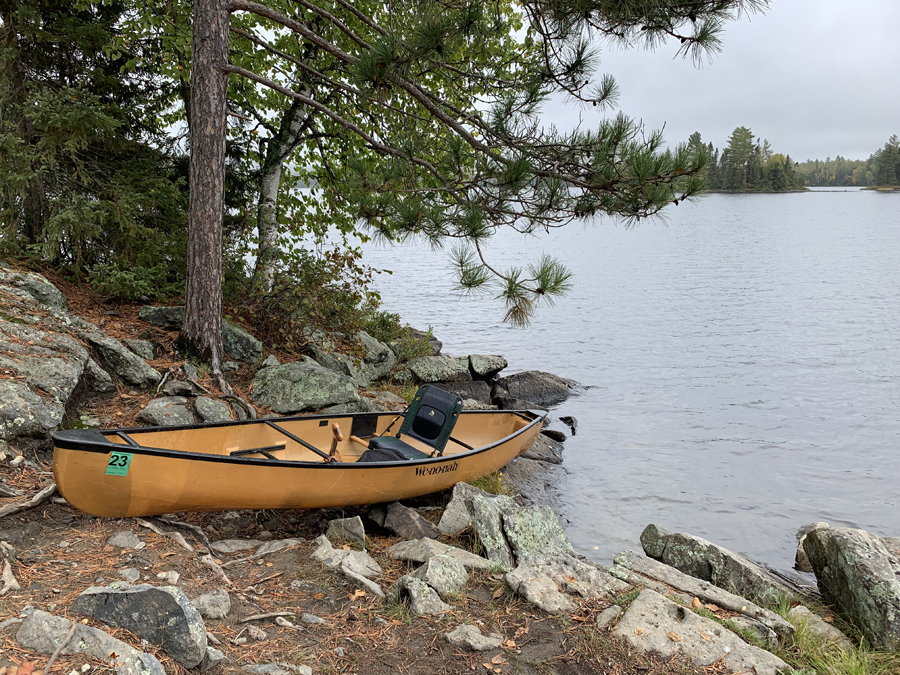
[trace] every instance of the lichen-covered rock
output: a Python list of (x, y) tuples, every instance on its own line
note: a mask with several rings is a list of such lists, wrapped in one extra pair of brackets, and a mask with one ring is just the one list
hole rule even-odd
[(857, 626), (875, 647), (891, 651), (900, 651), (900, 561), (892, 555), (878, 538), (862, 530), (847, 528), (815, 529), (807, 535), (804, 547), (814, 570), (820, 591), (853, 623)]
[(714, 621), (698, 615), (649, 589), (644, 589), (623, 615), (613, 631), (613, 635), (623, 640), (630, 646), (644, 653), (655, 654), (667, 659), (679, 653), (699, 667), (704, 667), (722, 659), (731, 672), (752, 672), (758, 675), (775, 675), (788, 665), (781, 659), (766, 651), (746, 643), (738, 636)]
[(159, 645), (176, 660), (189, 669), (201, 664), (206, 654), (207, 646), (206, 628), (200, 614), (181, 590), (173, 586), (155, 587), (148, 585), (119, 587), (90, 587), (81, 594), (72, 605), (73, 612), (92, 617), (112, 626), (125, 628), (139, 637)]
[(553, 464), (562, 464), (562, 457), (563, 445), (561, 442), (554, 440), (543, 434), (539, 434), (534, 442), (521, 456), (531, 460), (546, 462)]
[(564, 611), (571, 611), (577, 606), (575, 602), (567, 593), (575, 594), (586, 599), (604, 598), (628, 589), (628, 584), (610, 575), (608, 571), (591, 561), (580, 559), (566, 553), (534, 554), (506, 575), (505, 579), (508, 586), (531, 603), (550, 613), (558, 613)]
[(120, 342), (102, 333), (83, 332), (82, 336), (95, 348), (102, 362), (125, 382), (130, 385), (141, 388), (148, 388), (158, 383), (162, 376), (142, 358), (135, 354)]
[(0, 440), (10, 440), (17, 437), (47, 438), (62, 422), (65, 411), (64, 406), (54, 400), (48, 400), (38, 396), (23, 382), (14, 382), (7, 380), (0, 380)]
[(453, 607), (443, 602), (434, 589), (422, 580), (410, 575), (404, 575), (397, 581), (392, 590), (392, 597), (401, 602), (405, 598), (409, 599), (411, 611), (420, 616), (430, 616), (451, 610)]
[(508, 362), (503, 356), (493, 355), (469, 355), (469, 363), (470, 369), (474, 377), (483, 380), (489, 380), (496, 376), (499, 372), (508, 366)]
[(499, 379), (494, 386), (492, 393), (492, 398), (520, 399), (533, 402), (541, 406), (551, 406), (563, 402), (571, 395), (573, 383), (553, 374), (537, 371), (527, 371)]
[(450, 382), (459, 382), (473, 379), (470, 372), (468, 358), (458, 358), (445, 355), (439, 356), (426, 356), (412, 359), (407, 363), (407, 367), (417, 381), (423, 383)]
[(351, 378), (358, 387), (368, 387), (375, 381), (386, 377), (397, 364), (398, 360), (393, 351), (386, 345), (377, 340), (364, 331), (360, 331), (356, 336), (363, 351), (362, 357), (358, 358), (337, 352), (332, 341), (320, 335), (309, 344), (314, 359), (324, 367), (345, 375)]
[(534, 506), (504, 510), (502, 514), (504, 532), (515, 557), (516, 561), (520, 563), (535, 554), (546, 555), (554, 553), (575, 554), (574, 548), (563, 530), (553, 509), (545, 505)]
[(193, 604), (203, 618), (211, 620), (220, 620), (225, 618), (231, 612), (231, 601), (230, 596), (226, 590), (222, 588), (215, 589), (217, 590), (202, 594), (193, 600)]
[(139, 312), (139, 319), (152, 325), (160, 327), (166, 330), (180, 330), (183, 324), (184, 312), (184, 307), (167, 307), (144, 305)]
[(426, 582), (443, 598), (459, 593), (468, 581), (469, 577), (464, 565), (459, 561), (449, 556), (439, 555), (431, 558), (419, 568), (413, 572), (413, 576)]
[(699, 537), (683, 533), (671, 533), (652, 524), (646, 527), (639, 538), (646, 554), (691, 576), (710, 582), (719, 587), (754, 601), (775, 602), (785, 597), (793, 597), (795, 592), (772, 574), (740, 555)]
[(444, 534), (451, 536), (455, 535), (467, 528), (471, 523), (471, 516), (466, 502), (469, 497), (476, 494), (488, 496), (486, 493), (466, 483), (462, 482), (454, 485), (451, 499), (445, 508), (438, 525), (439, 530)]
[(387, 506), (384, 520), (382, 526), (406, 539), (437, 538), (442, 533), (435, 525), (423, 517), (416, 511), (397, 502), (393, 502)]
[[(89, 655), (113, 666), (117, 675), (165, 675), (165, 670), (160, 662), (153, 656), (140, 651), (98, 629), (76, 623), (74, 633), (58, 653), (65, 655), (80, 653)], [(67, 619), (34, 609), (21, 625), (16, 635), (16, 640), (25, 648), (39, 653), (48, 654), (55, 653), (72, 628), (73, 623)]]
[(253, 365), (258, 363), (262, 360), (263, 352), (263, 346), (261, 342), (244, 329), (227, 321), (223, 321), (223, 330), (222, 337), (224, 351), (235, 360)]
[(277, 413), (291, 413), (316, 410), (330, 406), (359, 401), (359, 396), (356, 385), (347, 377), (325, 368), (310, 359), (262, 369), (256, 375), (253, 385), (253, 401), (258, 405), (270, 408)]
[(478, 627), (470, 624), (456, 626), (458, 627), (445, 635), (445, 639), (453, 646), (467, 649), (473, 651), (487, 651), (499, 648), (502, 642), (502, 637), (498, 634), (484, 635)]
[(326, 536), (329, 540), (336, 539), (348, 539), (359, 544), (365, 549), (366, 547), (366, 536), (363, 522), (359, 516), (355, 516), (351, 518), (334, 519), (329, 521)]
[(510, 497), (494, 498), (488, 498), (474, 493), (467, 501), (468, 510), (482, 551), (487, 558), (498, 565), (504, 570), (511, 570), (515, 565), (513, 555), (503, 529), (503, 519), (502, 512), (506, 509), (518, 508)]
[(798, 605), (788, 612), (788, 619), (798, 628), (803, 628), (823, 640), (833, 642), (838, 648), (846, 650), (852, 648), (852, 643), (836, 626), (827, 622), (803, 605)]
[(123, 341), (126, 346), (139, 357), (145, 360), (153, 360), (156, 356), (153, 344), (146, 340), (125, 338)]
[(233, 421), (233, 417), (230, 408), (225, 402), (203, 396), (195, 398), (194, 405), (194, 411), (200, 418), (203, 422), (210, 423)]
[(479, 401), (483, 406), (491, 404), (491, 388), (488, 383), (480, 380), (467, 380), (469, 381), (452, 382), (440, 381), (432, 383), (435, 386), (446, 391), (457, 395), (464, 400), (469, 399)]
[(177, 426), (194, 424), (193, 416), (186, 406), (187, 398), (176, 396), (153, 399), (141, 412), (138, 416), (139, 420), (152, 426)]
[(495, 565), (491, 561), (468, 551), (426, 538), (417, 540), (400, 542), (390, 547), (386, 551), (390, 557), (400, 560), (419, 562), (425, 562), (436, 555), (446, 555), (459, 561), (468, 569), (490, 569)]
[(46, 306), (52, 309), (66, 310), (67, 306), (66, 301), (62, 293), (42, 275), (29, 272), (16, 272), (5, 270), (0, 272), (0, 284), (10, 286), (29, 296), (37, 304)]
[(828, 523), (822, 522), (817, 522), (805, 525), (798, 529), (796, 535), (797, 543), (797, 547), (795, 555), (795, 567), (803, 572), (812, 573), (813, 569), (808, 557), (804, 549), (804, 545), (807, 535), (812, 531), (818, 529), (824, 529), (829, 527)]

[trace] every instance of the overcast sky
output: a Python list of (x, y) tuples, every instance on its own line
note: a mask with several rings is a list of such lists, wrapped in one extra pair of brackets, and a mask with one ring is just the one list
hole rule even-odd
[[(686, 140), (693, 131), (700, 131), (704, 141), (722, 149), (734, 127), (745, 126), (771, 142), (774, 151), (790, 155), (795, 161), (840, 156), (850, 159), (865, 159), (900, 129), (900, 0), (772, 0), (769, 10), (727, 25), (722, 52), (699, 68), (689, 59), (673, 58), (678, 44), (666, 44), (654, 52), (602, 49), (600, 72), (610, 72), (617, 80), (621, 94), (618, 107), (628, 115), (642, 119), (648, 128), (665, 127), (665, 140), (672, 144)], [(561, 125), (573, 124), (579, 112), (590, 127), (593, 109), (582, 110), (568, 106), (552, 111)]]

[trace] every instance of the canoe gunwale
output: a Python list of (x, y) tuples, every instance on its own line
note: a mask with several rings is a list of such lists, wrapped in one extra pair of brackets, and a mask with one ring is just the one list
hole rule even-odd
[[(458, 453), (410, 460), (367, 463), (271, 459), (212, 454), (157, 448), (137, 444), (126, 435), (130, 432), (177, 431), (218, 427), (264, 424), (268, 421), (259, 419), (228, 422), (156, 427), (141, 427), (107, 430), (126, 440), (127, 444), (114, 443), (106, 439), (103, 430), (73, 430), (54, 433), (52, 437), (54, 448), (105, 454), (118, 450), (135, 454), (197, 461), (226, 463), (248, 466), (271, 466), (287, 468), (358, 469), (371, 469), (379, 467), (426, 465), (475, 456), (504, 444), (526, 432), (543, 421), (545, 414), (529, 410), (479, 411), (467, 411), (466, 415), (498, 414), (498, 412), (517, 415), (529, 421), (525, 426), (511, 434), (485, 445)], [(277, 418), (281, 422), (322, 419), (350, 418), (373, 413), (353, 413), (338, 416), (332, 415), (298, 416)], [(397, 411), (385, 411), (382, 415), (403, 414)], [(95, 440), (98, 436), (103, 436), (103, 440)]]

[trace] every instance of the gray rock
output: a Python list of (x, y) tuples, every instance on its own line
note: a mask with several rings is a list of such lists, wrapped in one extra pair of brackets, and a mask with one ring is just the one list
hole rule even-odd
[(96, 393), (105, 393), (113, 390), (115, 387), (112, 377), (91, 358), (89, 358), (86, 363), (83, 375), (83, 380), (89, 392)]
[(356, 336), (363, 352), (362, 358), (358, 358), (337, 352), (334, 343), (329, 339), (320, 334), (316, 335), (314, 340), (309, 344), (314, 360), (324, 367), (347, 376), (359, 387), (368, 387), (375, 381), (388, 375), (397, 364), (397, 357), (390, 348), (361, 330)]
[(130, 549), (134, 549), (142, 543), (140, 539), (130, 530), (126, 530), (117, 533), (108, 539), (107, 544), (115, 548)]
[(406, 539), (436, 538), (440, 536), (441, 532), (434, 524), (424, 518), (416, 511), (397, 502), (393, 502), (387, 506), (383, 527)]
[(564, 448), (563, 444), (550, 438), (543, 434), (539, 434), (534, 443), (520, 456), (532, 460), (546, 462), (554, 464), (562, 464), (562, 452)]
[(203, 396), (198, 396), (194, 402), (194, 411), (200, 418), (204, 422), (208, 423), (225, 422), (234, 420), (230, 408), (225, 402), (213, 399)]
[[(98, 629), (75, 623), (75, 631), (72, 637), (60, 651), (61, 655), (78, 654), (87, 654), (106, 663), (114, 664), (115, 672), (119, 675), (165, 675), (165, 671), (161, 663), (153, 656), (142, 652)], [(53, 654), (68, 634), (73, 624), (67, 619), (50, 614), (41, 610), (34, 610), (24, 621), (17, 632), (16, 639), (23, 647), (36, 652), (46, 654)]]
[(135, 354), (146, 361), (153, 360), (156, 356), (155, 349), (151, 342), (146, 340), (125, 338), (123, 341), (128, 348)]
[(490, 380), (509, 365), (505, 357), (494, 355), (469, 355), (469, 365), (473, 376), (481, 380)]
[(728, 619), (736, 628), (753, 637), (759, 644), (764, 645), (770, 651), (774, 651), (779, 645), (779, 640), (777, 634), (771, 629), (759, 622), (746, 616), (736, 616)]
[(847, 618), (858, 627), (873, 646), (889, 651), (900, 651), (900, 560), (893, 556), (878, 538), (862, 530), (847, 528), (815, 529), (807, 535), (804, 547), (814, 570), (820, 591)]
[(322, 535), (315, 540), (320, 546), (312, 553), (311, 557), (322, 562), (328, 568), (339, 568), (342, 573), (356, 583), (379, 597), (383, 597), (384, 593), (379, 586), (369, 578), (382, 574), (383, 570), (374, 559), (366, 553), (361, 551), (350, 551), (335, 549), (325, 535)]
[(207, 645), (206, 629), (201, 616), (181, 590), (172, 586), (158, 587), (139, 585), (122, 589), (110, 587), (91, 587), (79, 595), (72, 605), (72, 611), (95, 618), (109, 625), (127, 629), (139, 637), (159, 645), (178, 662), (188, 668), (200, 665), (206, 655)]
[(548, 429), (544, 428), (539, 434), (551, 440), (559, 443), (563, 443), (567, 438), (566, 434), (561, 431), (552, 429)]
[(545, 411), (549, 410), (548, 406), (543, 406), (531, 401), (504, 395), (496, 395), (496, 390), (492, 390), (492, 402), (501, 410), (522, 410)]
[(382, 407), (374, 400), (364, 396), (361, 396), (359, 401), (326, 407), (321, 410), (320, 414), (335, 416), (361, 412), (382, 412)]
[(205, 657), (200, 666), (200, 672), (204, 673), (213, 668), (223, 661), (228, 659), (223, 652), (212, 647), (207, 647), (207, 652)]
[(521, 501), (531, 504), (556, 504), (558, 493), (558, 482), (554, 480), (555, 466), (546, 462), (533, 460), (521, 456), (515, 458), (502, 469), (503, 481), (513, 492), (519, 494)]
[(900, 537), (879, 537), (879, 539), (891, 555), (900, 560)]
[(452, 610), (452, 606), (443, 602), (433, 588), (420, 579), (409, 575), (404, 575), (397, 581), (392, 590), (392, 596), (396, 601), (401, 601), (405, 598), (409, 598), (411, 612), (421, 616), (429, 616)]
[(465, 567), (460, 561), (445, 555), (440, 555), (431, 558), (419, 568), (413, 572), (413, 576), (424, 581), (436, 591), (442, 598), (447, 599), (448, 596), (458, 594), (468, 581), (469, 577)]
[(182, 363), (181, 367), (186, 377), (193, 380), (200, 380), (200, 373), (195, 365), (187, 361)]
[(20, 324), (0, 320), (0, 371), (10, 370), (25, 378), (29, 385), (50, 395), (57, 401), (64, 404), (78, 385), (89, 358), (87, 350), (75, 340), (68, 336), (39, 330)]
[(300, 622), (308, 624), (322, 624), (326, 623), (326, 620), (314, 615), (307, 613), (303, 613), (300, 618)]
[(473, 399), (463, 398), (463, 411), (480, 410), (498, 410), (497, 406)]
[(268, 541), (262, 544), (256, 552), (249, 557), (252, 559), (259, 559), (268, 555), (292, 548), (296, 547), (305, 542), (305, 538), (287, 538), (278, 540)]
[(445, 355), (439, 356), (426, 356), (412, 359), (407, 363), (407, 367), (414, 377), (416, 381), (424, 383), (449, 382), (459, 382), (473, 379), (470, 372), (468, 358), (458, 358)]
[(506, 571), (515, 567), (513, 555), (503, 529), (503, 517), (500, 513), (506, 509), (517, 508), (512, 498), (488, 498), (476, 494), (468, 498), (467, 504), (482, 553), (490, 560)]
[(610, 575), (608, 571), (596, 563), (564, 553), (553, 553), (545, 555), (534, 554), (506, 575), (505, 579), (508, 586), (531, 603), (550, 613), (558, 613), (564, 611), (571, 611), (577, 606), (575, 602), (567, 593), (573, 593), (585, 599), (605, 598), (628, 589), (630, 585)]
[(383, 573), (382, 569), (374, 559), (366, 553), (362, 551), (348, 551), (341, 561), (341, 569), (346, 573), (353, 573), (364, 577), (370, 579)]
[(138, 569), (131, 567), (123, 568), (118, 571), (119, 576), (120, 576), (128, 582), (133, 583), (137, 582), (140, 578), (140, 573)]
[(0, 380), (0, 440), (8, 441), (18, 437), (46, 438), (61, 425), (65, 412), (65, 406), (54, 400), (47, 400), (35, 394), (25, 382), (15, 382), (7, 380)]
[(485, 405), (491, 405), (491, 388), (489, 384), (480, 380), (471, 380), (473, 381), (449, 382), (439, 382), (431, 383), (439, 388), (459, 396), (464, 400), (474, 400), (478, 402), (482, 410)]
[(13, 272), (4, 270), (0, 272), (0, 283), (15, 288), (24, 293), (32, 299), (34, 303), (48, 307), (52, 309), (66, 310), (67, 306), (65, 298), (59, 290), (43, 276), (32, 272)]
[(457, 483), (453, 489), (451, 500), (447, 505), (438, 524), (438, 529), (444, 534), (451, 536), (455, 535), (469, 527), (472, 519), (466, 501), (469, 497), (476, 494), (488, 496), (488, 494), (466, 483)]
[(503, 512), (503, 529), (516, 560), (520, 563), (535, 554), (546, 555), (553, 553), (574, 554), (574, 549), (561, 526), (555, 513), (549, 506), (539, 505), (515, 509), (508, 509)]
[(324, 368), (310, 360), (261, 369), (256, 375), (253, 385), (253, 401), (258, 405), (270, 408), (277, 413), (289, 413), (316, 410), (329, 406), (359, 401), (356, 385), (347, 377)]
[(639, 538), (646, 554), (693, 577), (710, 582), (719, 587), (751, 600), (766, 603), (794, 597), (794, 592), (771, 573), (740, 555), (701, 538), (683, 533), (671, 533), (652, 524), (646, 527)]
[(265, 664), (259, 664), (244, 666), (243, 670), (254, 675), (292, 675), (292, 671), (275, 663), (269, 663)]
[(803, 605), (799, 605), (788, 611), (788, 618), (796, 628), (806, 630), (823, 640), (833, 642), (839, 649), (848, 650), (852, 648), (852, 644), (845, 634), (832, 624), (827, 622)]
[(224, 619), (231, 612), (231, 600), (227, 590), (220, 588), (215, 590), (201, 595), (193, 600), (193, 604), (202, 617), (209, 620), (217, 620)]
[(824, 529), (829, 527), (828, 523), (820, 522), (817, 522), (805, 525), (797, 530), (796, 537), (798, 543), (795, 555), (795, 564), (796, 568), (804, 572), (813, 573), (813, 569), (808, 557), (803, 547), (807, 536), (810, 532), (816, 529)]
[(374, 401), (382, 411), (397, 411), (405, 409), (407, 404), (403, 398), (389, 391), (374, 391)]
[(213, 542), (209, 547), (219, 552), (228, 554), (255, 549), (263, 543), (262, 541), (253, 539), (230, 539)]
[(82, 332), (81, 336), (94, 346), (103, 364), (129, 385), (140, 388), (149, 388), (157, 384), (161, 380), (161, 375), (143, 359), (132, 352), (118, 341), (102, 333)]
[(226, 353), (235, 360), (253, 365), (258, 363), (262, 360), (263, 346), (261, 342), (244, 329), (227, 321), (223, 321), (223, 347)]
[(330, 521), (326, 532), (326, 536), (329, 540), (334, 539), (347, 539), (360, 544), (365, 550), (366, 546), (366, 538), (364, 526), (359, 516), (355, 516), (351, 518), (335, 519)]
[(707, 666), (724, 657), (724, 662), (732, 672), (753, 672), (759, 675), (777, 675), (779, 669), (787, 668), (787, 663), (766, 651), (745, 643), (741, 638), (714, 621), (704, 618), (649, 589), (644, 589), (624, 614), (612, 634), (640, 652), (655, 654), (667, 659), (679, 653), (698, 667)]
[(280, 365), (278, 358), (273, 354), (271, 354), (265, 358), (260, 365), (262, 367), (267, 367), (276, 366)]
[(179, 396), (192, 397), (201, 393), (201, 390), (189, 382), (177, 380), (168, 380), (161, 391), (167, 396)]
[(138, 415), (139, 420), (152, 426), (177, 426), (193, 424), (194, 420), (193, 416), (186, 406), (188, 401), (185, 397), (173, 396), (171, 397), (163, 397), (152, 400)]
[[(686, 602), (690, 602), (694, 597), (698, 598), (704, 603), (712, 603), (728, 611), (738, 613), (759, 623), (773, 631), (782, 639), (791, 639), (794, 634), (793, 627), (778, 614), (755, 604), (750, 600), (720, 588), (711, 583), (686, 574), (672, 567), (632, 551), (623, 551), (614, 558), (615, 565), (610, 571), (612, 575), (634, 585), (652, 586), (655, 590), (669, 594), (681, 592)], [(661, 586), (656, 586), (653, 581), (659, 582)]]
[(551, 406), (563, 402), (571, 395), (573, 383), (569, 381), (552, 374), (536, 371), (527, 371), (502, 378), (497, 381), (492, 391), (492, 398), (502, 397), (520, 399), (533, 402), (541, 406)]
[(166, 330), (176, 331), (180, 330), (183, 324), (184, 312), (184, 307), (166, 307), (145, 305), (139, 312), (139, 319), (151, 324), (162, 328)]
[(346, 558), (342, 565), (341, 570), (347, 578), (370, 593), (378, 597), (386, 597), (380, 586), (375, 582), (364, 576), (355, 572), (348, 568)]
[(456, 559), (469, 569), (491, 569), (495, 566), (491, 561), (462, 549), (444, 544), (427, 538), (416, 540), (400, 542), (390, 547), (386, 551), (390, 557), (400, 560), (419, 562), (424, 562), (437, 555), (446, 555)]
[(622, 608), (618, 605), (612, 605), (599, 613), (596, 618), (595, 622), (598, 629), (602, 629), (605, 628), (614, 622), (622, 613)]
[(502, 638), (496, 634), (492, 634), (488, 636), (484, 635), (478, 627), (470, 624), (456, 626), (458, 627), (450, 632), (445, 634), (445, 639), (452, 645), (456, 647), (467, 649), (471, 651), (487, 651), (499, 648), (502, 642)]

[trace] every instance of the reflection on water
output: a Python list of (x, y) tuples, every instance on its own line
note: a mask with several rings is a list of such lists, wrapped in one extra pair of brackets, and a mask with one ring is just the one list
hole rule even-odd
[(793, 563), (793, 532), (802, 524), (817, 520), (862, 527), (881, 534), (900, 535), (900, 314), (897, 310), (900, 287), (900, 194), (822, 193), (780, 195), (712, 196), (668, 210), (668, 224), (650, 223), (629, 231), (605, 222), (588, 228), (576, 224), (536, 241), (507, 232), (495, 239), (489, 253), (501, 265), (520, 264), (546, 252), (564, 259), (574, 273), (574, 290), (552, 308), (542, 310), (531, 328), (524, 330), (501, 324), (502, 308), (489, 298), (471, 299), (455, 295), (445, 253), (422, 246), (386, 249), (367, 244), (366, 262), (394, 271), (377, 279), (386, 307), (417, 327), (433, 326), (447, 354), (498, 353), (510, 359), (510, 371), (540, 369), (578, 380), (586, 389), (552, 412), (579, 418), (578, 435), (566, 442), (564, 471), (556, 471), (569, 535), (582, 553), (606, 562), (622, 548), (639, 548), (638, 535), (648, 523), (697, 534), (786, 570)]

